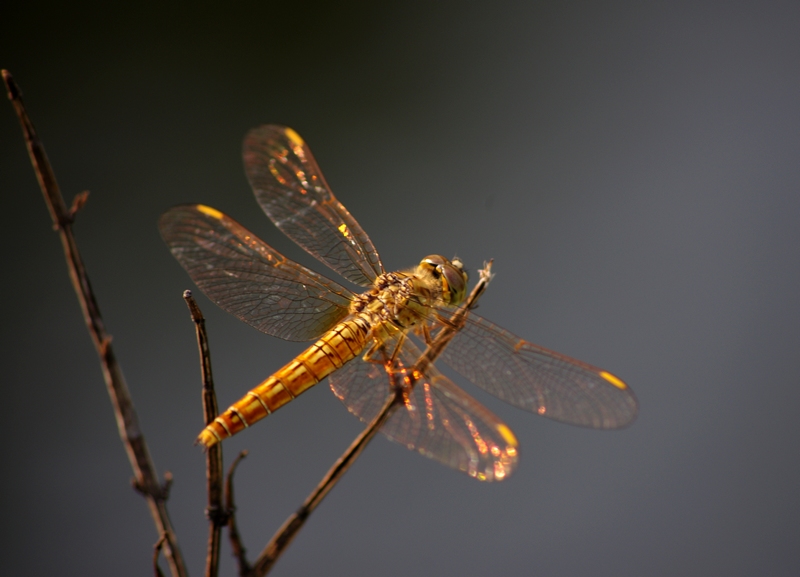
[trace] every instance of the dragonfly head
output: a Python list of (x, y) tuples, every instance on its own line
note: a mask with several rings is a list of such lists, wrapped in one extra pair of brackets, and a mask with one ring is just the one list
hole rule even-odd
[(457, 257), (451, 261), (440, 255), (431, 255), (424, 258), (419, 265), (421, 270), (427, 272), (433, 277), (434, 281), (439, 283), (442, 293), (442, 300), (448, 305), (458, 305), (465, 299), (467, 290), (468, 275), (463, 268), (463, 264)]

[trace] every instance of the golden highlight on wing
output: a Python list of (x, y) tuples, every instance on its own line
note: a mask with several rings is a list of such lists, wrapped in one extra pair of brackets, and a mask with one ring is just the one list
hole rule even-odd
[(346, 316), (353, 293), (340, 285), (286, 258), (229, 217), (213, 208), (202, 205), (183, 205), (172, 208), (163, 215), (159, 222), (160, 232), (173, 254), (201, 290), (216, 304), (262, 332), (288, 340), (307, 341), (318, 337)]
[(259, 204), (276, 226), (310, 254), (352, 282), (361, 286), (370, 286), (377, 276), (385, 272), (377, 252), (368, 236), (347, 210), (334, 196), (326, 182), (309, 148), (300, 136), (292, 129), (276, 125), (266, 125), (251, 130), (246, 136), (243, 147), (245, 170)]

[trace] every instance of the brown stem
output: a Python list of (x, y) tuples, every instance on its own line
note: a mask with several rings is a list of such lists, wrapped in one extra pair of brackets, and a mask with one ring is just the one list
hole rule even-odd
[[(402, 401), (402, 389), (395, 381), (393, 388), (397, 393), (388, 399), (379, 413), (336, 462), (298, 510), (288, 518), (262, 551), (252, 569), (252, 576), (262, 577), (268, 573), (302, 527), (310, 515), (355, 461), (380, 428), (388, 419), (393, 411)], [(490, 260), (480, 272), (480, 279), (463, 305), (452, 315), (408, 373), (410, 375), (421, 373), (440, 355), (446, 346), (463, 324), (469, 311), (474, 308), (492, 278)], [(394, 381), (396, 374), (389, 372)]]
[(106, 385), (114, 410), (119, 433), (135, 475), (135, 485), (145, 497), (159, 534), (165, 538), (164, 551), (174, 577), (182, 577), (186, 575), (184, 563), (167, 512), (163, 487), (159, 484), (156, 470), (138, 423), (138, 419), (125, 381), (112, 349), (110, 336), (106, 331), (70, 226), (75, 215), (68, 212), (54, 174), (43, 147), (28, 116), (23, 103), (20, 90), (8, 70), (3, 70), (2, 74), (9, 96), (18, 116), (34, 170), (41, 188), (55, 228), (59, 234), (69, 269), (70, 277), (81, 306), (85, 322), (99, 355)]
[(228, 529), (231, 546), (233, 553), (237, 560), (239, 568), (239, 575), (243, 577), (251, 575), (252, 569), (246, 557), (246, 551), (242, 543), (240, 535), (236, 524), (233, 485), (233, 475), (240, 461), (247, 456), (247, 451), (243, 449), (232, 464), (228, 472), (225, 485), (225, 492), (226, 510), (228, 514)]
[[(205, 577), (214, 577), (218, 575), (221, 528), (227, 524), (228, 516), (222, 504), (222, 495), (223, 489), (222, 474), (223, 460), (221, 443), (211, 447), (206, 453), (206, 464), (208, 504), (206, 513), (210, 523), (205, 573)], [(205, 425), (211, 424), (218, 414), (218, 409), (213, 380), (211, 366), (210, 352), (207, 335), (205, 328), (205, 320), (199, 307), (193, 298), (191, 291), (186, 290), (183, 294), (195, 326), (201, 365), (202, 391), (204, 418)]]

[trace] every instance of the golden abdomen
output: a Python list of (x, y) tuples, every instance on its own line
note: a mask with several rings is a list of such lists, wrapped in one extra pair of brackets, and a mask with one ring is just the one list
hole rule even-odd
[(368, 322), (361, 316), (341, 322), (329, 331), (297, 357), (249, 392), (220, 415), (199, 434), (197, 442), (209, 447), (235, 434), (278, 409), (305, 391), (360, 354), (365, 348), (371, 333), (371, 328)]

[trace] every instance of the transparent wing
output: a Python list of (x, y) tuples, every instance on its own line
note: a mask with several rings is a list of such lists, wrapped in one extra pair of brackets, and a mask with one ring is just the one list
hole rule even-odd
[[(412, 389), (408, 389), (410, 370), (422, 352), (407, 339), (394, 366), (394, 381), (404, 387), (404, 403), (395, 409), (380, 431), (392, 440), (435, 460), (480, 480), (502, 480), (515, 469), (518, 459), (517, 441), (510, 429), (496, 416), (431, 366)], [(351, 412), (367, 423), (371, 421), (394, 392), (392, 379), (384, 365), (357, 358), (329, 377), (332, 390)]]
[(296, 132), (289, 128), (276, 125), (266, 125), (251, 130), (244, 139), (243, 150), (245, 170), (259, 204), (276, 226), (310, 254), (352, 282), (362, 286), (371, 286), (373, 280), (384, 271), (378, 255), (369, 237), (341, 203), (334, 197), (308, 147)]
[(600, 429), (611, 429), (623, 427), (631, 423), (637, 415), (638, 405), (635, 395), (619, 378), (603, 370), (528, 342), (476, 315), (470, 313), (464, 326), (445, 349), (440, 358), (463, 376), (493, 395), (510, 404), (562, 422)]
[(161, 216), (159, 223), (160, 232), (173, 254), (201, 290), (216, 304), (261, 331), (288, 340), (306, 341), (316, 338), (348, 314), (348, 307), (353, 295), (348, 289), (286, 258), (229, 217), (214, 209), (203, 205), (183, 205), (172, 208)]

